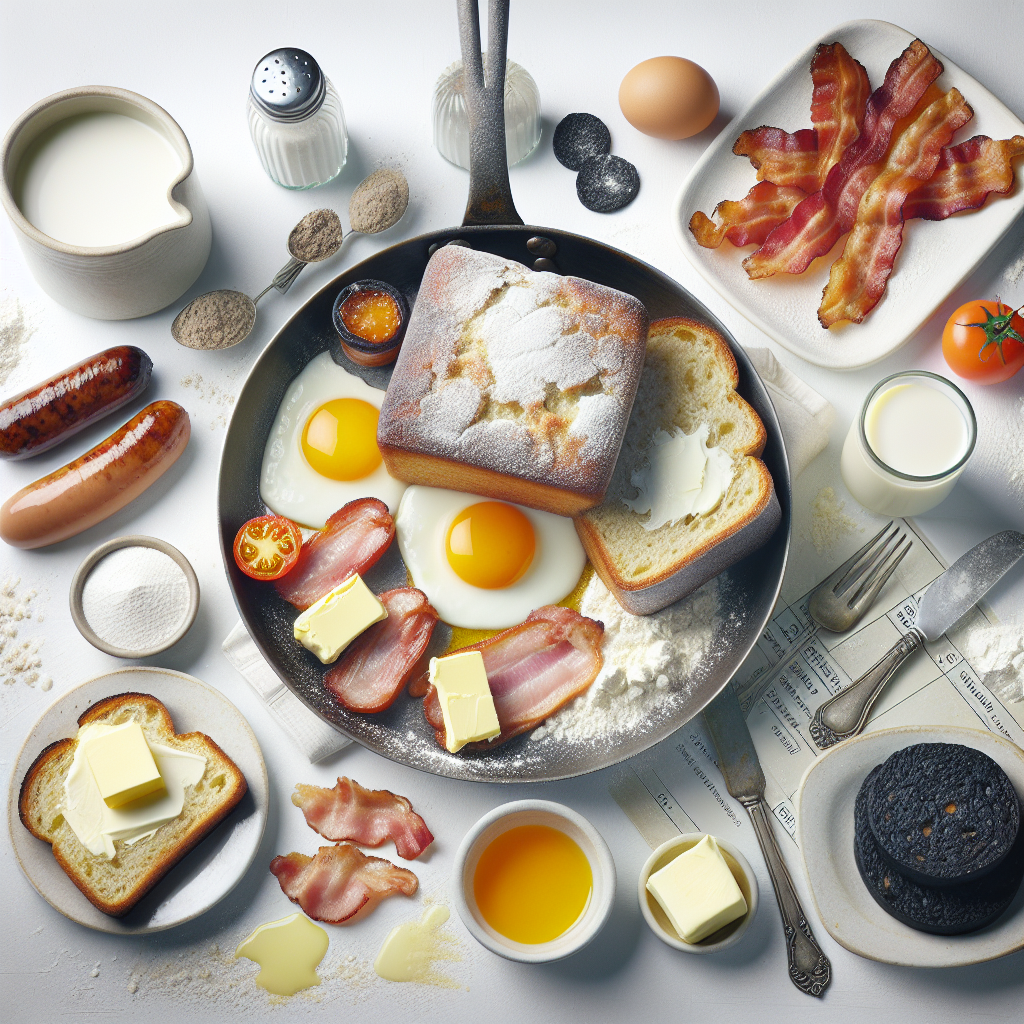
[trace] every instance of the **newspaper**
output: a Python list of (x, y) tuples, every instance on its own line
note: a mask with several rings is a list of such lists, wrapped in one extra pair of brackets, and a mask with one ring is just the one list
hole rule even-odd
[[(797, 838), (797, 794), (805, 770), (824, 753), (812, 742), (807, 728), (818, 706), (873, 665), (914, 624), (922, 592), (947, 566), (913, 522), (898, 520), (912, 540), (911, 550), (857, 627), (842, 635), (816, 630), (806, 607), (813, 586), (794, 599), (787, 599), (786, 587), (765, 630), (733, 681), (765, 775), (765, 798), (778, 822), (777, 835), (789, 837), (795, 854)], [(676, 734), (617, 773), (608, 789), (652, 848), (681, 831), (707, 831), (756, 850), (744, 809), (728, 793), (700, 715)], [(951, 725), (988, 729), (1024, 747), (1024, 703), (1004, 704), (988, 689), (962, 653), (966, 635), (995, 618), (977, 605), (949, 634), (912, 656), (889, 684), (874, 707), (865, 732), (905, 725)], [(865, 536), (852, 535), (826, 558), (808, 550), (816, 584), (864, 544)]]

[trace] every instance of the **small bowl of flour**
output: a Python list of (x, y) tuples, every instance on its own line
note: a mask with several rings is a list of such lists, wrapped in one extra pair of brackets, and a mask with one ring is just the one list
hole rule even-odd
[(170, 544), (153, 537), (132, 535), (114, 539), (95, 549), (80, 565), (71, 583), (70, 607), (73, 620), (81, 633), (93, 646), (115, 657), (137, 659), (151, 656), (168, 649), (182, 638), (195, 620), (199, 603), (199, 586), (195, 572), (183, 554)]

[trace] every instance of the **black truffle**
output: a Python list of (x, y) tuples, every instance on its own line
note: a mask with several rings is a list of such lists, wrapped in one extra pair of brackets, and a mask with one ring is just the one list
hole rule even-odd
[(933, 934), (954, 935), (975, 931), (995, 921), (1012, 903), (1024, 874), (1024, 833), (1020, 836), (1009, 854), (995, 870), (981, 880), (951, 887), (933, 888), (919, 885), (892, 868), (882, 857), (868, 819), (869, 796), (882, 766), (877, 766), (866, 778), (856, 798), (854, 853), (859, 873), (874, 900), (890, 915), (912, 928)]
[(570, 170), (579, 171), (585, 161), (590, 157), (610, 153), (611, 139), (608, 128), (600, 119), (590, 113), (572, 113), (562, 119), (556, 127), (553, 136), (553, 149), (557, 160)]
[(640, 186), (640, 177), (634, 165), (620, 157), (608, 154), (589, 158), (584, 163), (577, 177), (576, 186), (578, 198), (585, 207), (596, 212), (609, 213), (626, 206), (637, 196)]
[(933, 743), (912, 745), (894, 753), (883, 764), (868, 798), (869, 822), (882, 857), (905, 877), (927, 887), (958, 885), (984, 877), (1002, 862), (1016, 842), (1020, 823), (1020, 804), (1012, 784), (998, 764), (981, 751), (959, 744)]

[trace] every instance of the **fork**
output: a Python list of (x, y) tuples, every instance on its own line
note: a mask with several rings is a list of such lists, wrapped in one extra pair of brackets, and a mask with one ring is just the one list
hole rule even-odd
[[(839, 632), (849, 629), (859, 621), (912, 546), (902, 529), (891, 521), (879, 533), (816, 588), (809, 601), (809, 611), (815, 622), (827, 629)], [(846, 736), (837, 734), (825, 722), (823, 717), (834, 702), (848, 693), (842, 689), (819, 706), (809, 726), (810, 736), (820, 749), (827, 749)], [(870, 708), (869, 703), (862, 714), (865, 719)]]
[(880, 532), (816, 587), (809, 600), (809, 614), (819, 626), (834, 632), (845, 632), (860, 620), (912, 546), (902, 528), (890, 521)]

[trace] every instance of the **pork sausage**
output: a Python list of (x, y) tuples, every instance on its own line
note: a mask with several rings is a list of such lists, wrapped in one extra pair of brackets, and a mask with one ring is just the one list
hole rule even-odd
[(164, 400), (152, 403), (99, 445), (76, 460), (22, 489), (0, 506), (0, 536), (7, 544), (22, 548), (35, 548), (51, 544), (75, 535), (108, 517), (136, 498), (165, 472), (184, 451), (190, 437), (190, 422), (187, 412), (176, 403)]
[(67, 369), (36, 386), (0, 404), (0, 459), (20, 460), (41, 453), (72, 436), (102, 417), (116, 410), (143, 392), (149, 383), (153, 365), (148, 355), (135, 346), (119, 346), (99, 353)]

